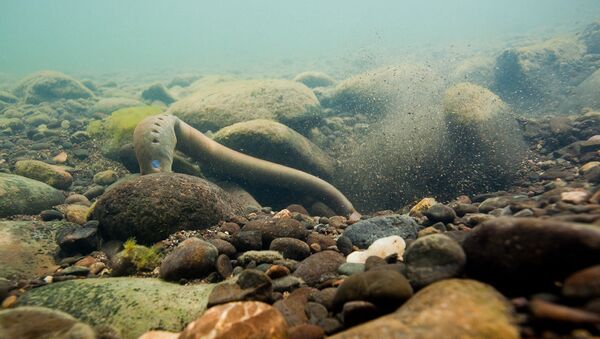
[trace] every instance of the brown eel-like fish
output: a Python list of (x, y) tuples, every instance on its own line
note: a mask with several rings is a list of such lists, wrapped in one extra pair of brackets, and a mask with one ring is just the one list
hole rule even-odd
[(352, 221), (358, 221), (361, 216), (354, 208), (349, 200), (335, 187), (322, 179), (302, 171), (240, 153), (216, 142), (173, 115), (166, 114), (147, 117), (138, 124), (134, 132), (134, 143), (136, 154), (142, 175), (161, 172), (171, 172), (175, 148), (195, 159), (212, 171), (223, 173), (250, 182), (281, 187), (306, 194), (326, 204), (336, 212), (347, 217)]

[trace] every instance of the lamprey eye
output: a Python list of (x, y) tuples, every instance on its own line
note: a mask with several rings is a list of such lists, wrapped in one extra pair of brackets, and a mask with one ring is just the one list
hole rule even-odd
[(151, 164), (152, 168), (156, 169), (160, 168), (160, 161), (158, 160), (152, 160)]

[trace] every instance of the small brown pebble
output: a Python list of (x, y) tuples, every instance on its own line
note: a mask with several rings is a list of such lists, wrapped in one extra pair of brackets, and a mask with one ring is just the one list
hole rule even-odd
[(538, 299), (530, 301), (530, 308), (532, 313), (536, 318), (545, 319), (563, 322), (585, 324), (583, 323), (600, 324), (600, 315), (582, 310), (553, 303)]
[(231, 222), (227, 222), (222, 225), (221, 225), (220, 229), (222, 232), (226, 232), (229, 234), (234, 234), (240, 231), (240, 227), (237, 223)]
[(310, 248), (312, 253), (316, 253), (321, 251), (321, 247), (318, 243), (314, 243), (310, 245)]
[(288, 329), (288, 339), (323, 339), (325, 334), (323, 329), (319, 326), (311, 324), (303, 324), (295, 326)]
[(273, 265), (266, 271), (267, 277), (268, 275), (271, 279), (275, 279), (286, 276), (290, 274), (290, 270), (286, 267), (281, 265)]
[(9, 308), (13, 307), (16, 303), (17, 299), (17, 296), (15, 295), (11, 295), (4, 299), (1, 305), (2, 308)]

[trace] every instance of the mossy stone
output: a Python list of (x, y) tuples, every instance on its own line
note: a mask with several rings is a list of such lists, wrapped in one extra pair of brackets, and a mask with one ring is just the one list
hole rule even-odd
[(302, 170), (318, 176), (327, 178), (333, 174), (334, 166), (332, 159), (316, 145), (297, 132), (283, 124), (270, 120), (259, 119), (237, 123), (219, 130), (214, 136), (214, 140), (226, 146), (241, 152), (255, 157)]
[(154, 106), (138, 106), (136, 107), (123, 108), (113, 112), (111, 115), (100, 121), (94, 121), (89, 124), (87, 130), (91, 136), (97, 139), (100, 144), (104, 154), (114, 159), (118, 159), (118, 151), (120, 147), (133, 141), (133, 133), (138, 123), (146, 117), (162, 113), (162, 108)]
[(95, 96), (91, 91), (78, 81), (62, 73), (53, 71), (43, 71), (31, 75), (25, 78), (17, 87), (14, 92), (17, 96), (22, 98), (27, 104), (38, 104), (44, 102), (50, 102), (62, 99), (87, 99)]
[(152, 329), (159, 329), (176, 332), (180, 331), (189, 323), (201, 315), (206, 309), (207, 301), (213, 285), (206, 284), (186, 286), (164, 282), (158, 279), (121, 277), (117, 278), (75, 280), (57, 283), (30, 290), (19, 298), (18, 306), (41, 306), (63, 311), (82, 321), (95, 326), (102, 325), (109, 325), (119, 330), (124, 339), (137, 338), (145, 332)]
[(26, 214), (28, 215), (37, 214), (43, 210), (50, 209), (52, 206), (60, 204), (64, 201), (64, 197), (63, 193), (49, 185), (42, 182), (21, 176), (12, 174), (0, 173), (0, 217), (5, 217), (13, 215)]
[(71, 186), (73, 179), (71, 175), (61, 167), (49, 164), (36, 160), (22, 160), (15, 163), (15, 170), (18, 175), (20, 175), (43, 182), (53, 187), (60, 189), (67, 189)]

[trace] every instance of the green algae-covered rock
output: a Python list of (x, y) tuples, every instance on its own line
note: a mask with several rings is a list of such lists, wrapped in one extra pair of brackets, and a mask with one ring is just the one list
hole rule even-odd
[(148, 330), (157, 329), (179, 332), (190, 322), (194, 320), (205, 311), (208, 298), (213, 286), (208, 284), (184, 286), (149, 278), (124, 278), (117, 278), (75, 280), (52, 284), (31, 290), (24, 294), (18, 301), (18, 305), (37, 306), (47, 307), (65, 312), (84, 322), (94, 325), (109, 325), (119, 330), (124, 339), (136, 338)]
[(310, 88), (322, 87), (326, 87), (331, 86), (335, 84), (335, 80), (325, 73), (313, 71), (307, 71), (299, 74), (295, 76), (293, 80), (302, 83)]
[(43, 210), (48, 209), (55, 205), (61, 204), (64, 200), (64, 196), (62, 192), (42, 182), (17, 175), (12, 174), (0, 173), (0, 217), (4, 217), (21, 214), (37, 214)]
[(91, 91), (78, 81), (62, 73), (53, 71), (43, 71), (31, 75), (24, 79), (17, 87), (14, 92), (17, 96), (22, 98), (26, 103), (33, 104), (38, 104), (44, 102), (49, 102), (64, 99), (85, 99), (95, 97)]
[(93, 328), (88, 325), (81, 322), (66, 313), (42, 307), (21, 307), (17, 308), (0, 311), (0, 338), (42, 338), (65, 339), (95, 339), (97, 338)]
[(331, 177), (334, 167), (333, 160), (317, 146), (300, 134), (285, 125), (274, 121), (262, 119), (237, 123), (219, 130), (214, 136), (214, 140), (228, 147), (249, 155), (302, 170), (323, 177)]
[(472, 280), (449, 279), (434, 283), (425, 288), (417, 293), (395, 312), (344, 331), (332, 337), (336, 339), (349, 338), (499, 338), (520, 338), (510, 303), (491, 286)]
[(58, 189), (67, 189), (71, 186), (73, 179), (71, 175), (67, 171), (60, 167), (36, 160), (22, 160), (15, 163), (15, 172), (19, 175), (43, 182)]
[(293, 127), (301, 127), (305, 128), (304, 124), (319, 117), (321, 109), (318, 99), (309, 88), (298, 82), (287, 80), (235, 80), (229, 81), (208, 83), (198, 87), (197, 92), (185, 98), (174, 103), (167, 112), (177, 116), (187, 123), (204, 132), (208, 130), (216, 130), (235, 123), (256, 119), (272, 119), (286, 124)]
[(19, 279), (28, 279), (53, 273), (58, 266), (55, 265), (54, 256), (58, 250), (58, 246), (55, 239), (57, 232), (66, 227), (79, 227), (71, 223), (61, 221), (55, 222), (21, 221), (0, 221), (0, 278)]
[(119, 147), (132, 142), (133, 138), (133, 132), (138, 123), (146, 117), (162, 113), (162, 108), (154, 106), (138, 106), (136, 107), (123, 108), (113, 112), (111, 115), (100, 121), (95, 121), (89, 124), (87, 131), (99, 142), (104, 153), (111, 158), (117, 159)]

